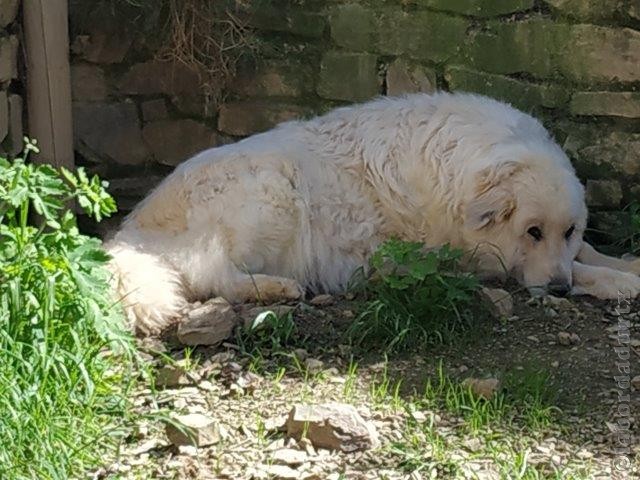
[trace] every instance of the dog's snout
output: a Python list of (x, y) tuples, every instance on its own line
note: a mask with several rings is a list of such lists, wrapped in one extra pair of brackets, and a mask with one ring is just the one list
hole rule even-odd
[(567, 295), (571, 291), (571, 286), (566, 280), (562, 279), (552, 279), (550, 283), (546, 286), (549, 293), (556, 296), (563, 297)]

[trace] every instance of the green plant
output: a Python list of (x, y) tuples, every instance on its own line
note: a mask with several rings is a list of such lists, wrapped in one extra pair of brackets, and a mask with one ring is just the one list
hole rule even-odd
[(272, 311), (265, 311), (257, 316), (250, 324), (239, 330), (237, 337), (237, 341), (242, 351), (249, 354), (262, 356), (263, 351), (267, 351), (272, 354), (278, 354), (283, 352), (293, 339), (295, 332), (295, 324), (293, 316), (290, 312), (283, 315), (278, 315)]
[(402, 350), (421, 345), (447, 342), (457, 333), (468, 328), (477, 314), (485, 311), (482, 303), (476, 301), (480, 282), (472, 275), (461, 270), (462, 251), (445, 246), (439, 249), (425, 251), (423, 244), (392, 239), (382, 244), (371, 258), (371, 276), (361, 287), (366, 299), (361, 311), (347, 332), (348, 336), (357, 344), (368, 346), (382, 346), (387, 350)]
[(72, 209), (74, 202), (97, 221), (115, 211), (115, 203), (97, 177), (90, 178), (80, 169), (76, 174), (63, 169), (59, 171), (50, 166), (25, 163), (28, 152), (37, 150), (33, 142), (27, 142), (24, 158), (9, 162), (0, 158), (0, 386), (0, 478), (65, 479), (104, 458), (115, 441), (114, 435), (121, 431), (113, 425), (125, 417), (126, 393), (132, 378), (118, 360), (119, 355), (133, 356), (133, 344), (129, 335), (123, 331), (120, 310), (114, 307), (109, 290), (108, 255), (103, 251), (99, 240), (82, 235), (78, 230)]

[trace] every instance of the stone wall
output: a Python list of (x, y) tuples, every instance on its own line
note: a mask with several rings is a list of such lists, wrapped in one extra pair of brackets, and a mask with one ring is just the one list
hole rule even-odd
[(198, 150), (266, 130), (281, 121), (321, 113), (336, 106), (381, 95), (442, 89), (478, 92), (502, 99), (541, 118), (569, 153), (585, 183), (596, 226), (605, 227), (623, 206), (638, 198), (640, 173), (640, 3), (636, 0), (378, 0), (356, 1), (314, 0), (248, 1), (250, 20), (260, 47), (253, 61), (244, 62), (221, 103), (210, 102), (199, 92), (199, 78), (186, 68), (155, 62), (153, 33), (158, 18), (145, 18), (146, 28), (125, 26), (117, 22), (82, 22), (72, 14), (74, 104), (77, 154), (113, 181), (114, 192), (125, 210), (172, 167)]
[(18, 59), (20, 31), (20, 22), (18, 21), (20, 0), (1, 0), (0, 5), (0, 156), (14, 156), (22, 150), (23, 140), (23, 111), (22, 86), (19, 80), (19, 64)]

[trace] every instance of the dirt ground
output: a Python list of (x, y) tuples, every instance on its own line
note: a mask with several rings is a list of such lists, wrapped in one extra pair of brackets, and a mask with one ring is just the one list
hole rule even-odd
[[(636, 416), (640, 410), (640, 386), (615, 382), (618, 375), (633, 377), (640, 375), (640, 303), (603, 302), (588, 298), (533, 299), (513, 286), (514, 309), (510, 317), (488, 319), (451, 345), (442, 345), (415, 352), (385, 356), (381, 351), (360, 352), (349, 346), (343, 334), (359, 308), (357, 301), (336, 297), (330, 305), (319, 307), (303, 302), (294, 306), (295, 337), (287, 352), (244, 352), (233, 340), (216, 348), (198, 348), (186, 354), (191, 367), (176, 386), (141, 390), (133, 402), (147, 420), (141, 420), (128, 437), (118, 460), (95, 473), (94, 478), (223, 479), (299, 478), (304, 479), (394, 479), (449, 478), (510, 479), (565, 478), (586, 479), (639, 478), (640, 441)], [(456, 382), (469, 378), (525, 377), (532, 370), (545, 372), (554, 411), (552, 423), (533, 428), (515, 417), (494, 419), (477, 428), (470, 428), (467, 416), (447, 407), (448, 400), (429, 404), (420, 400), (426, 381), (436, 377), (439, 366)], [(354, 453), (340, 453), (315, 447), (307, 440), (288, 439), (279, 427), (294, 404), (314, 404), (333, 400), (354, 405), (363, 418), (377, 428), (381, 441), (378, 449)], [(204, 448), (177, 447), (168, 441), (157, 413), (194, 412), (208, 414), (219, 425), (220, 441)], [(185, 349), (146, 341), (144, 347), (153, 351), (162, 350), (175, 360), (185, 360)], [(619, 419), (629, 423), (628, 451), (620, 452)], [(301, 452), (302, 460), (284, 461), (276, 452), (293, 449)], [(627, 347), (630, 374), (620, 373), (618, 366), (626, 357), (619, 344)], [(167, 362), (155, 352), (149, 358), (160, 367)], [(620, 331), (619, 319), (627, 322)]]

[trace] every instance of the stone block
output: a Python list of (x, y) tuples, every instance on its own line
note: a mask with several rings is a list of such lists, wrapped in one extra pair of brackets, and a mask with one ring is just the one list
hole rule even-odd
[(20, 0), (2, 0), (0, 3), (0, 28), (4, 28), (11, 24), (15, 19), (17, 15), (20, 3)]
[(214, 98), (210, 95), (206, 95), (203, 93), (197, 93), (193, 94), (180, 94), (171, 96), (171, 103), (178, 111), (188, 116), (206, 119), (214, 117), (217, 112), (218, 106)]
[(549, 5), (554, 13), (580, 20), (606, 20), (614, 17), (624, 11), (625, 4), (625, 0), (545, 0), (545, 3)]
[(169, 115), (165, 100), (161, 98), (149, 100), (142, 102), (141, 106), (142, 116), (144, 122), (149, 122), (166, 119)]
[(112, 20), (101, 25), (91, 24), (91, 34), (85, 34), (74, 37), (71, 46), (71, 51), (82, 59), (91, 63), (108, 64), (114, 64), (123, 62), (132, 45), (134, 37), (133, 33), (122, 27), (114, 25)]
[(287, 97), (298, 97), (313, 91), (313, 73), (311, 68), (298, 62), (286, 61), (267, 61), (257, 66), (253, 65), (240, 68), (230, 87), (232, 92), (245, 96), (270, 97), (274, 96)]
[(500, 75), (481, 72), (458, 66), (446, 67), (445, 77), (451, 90), (459, 90), (483, 94), (509, 103), (522, 110), (530, 111), (535, 107), (541, 106), (550, 108), (562, 106), (569, 101), (569, 92), (561, 86), (536, 84)]
[(347, 3), (349, 4), (340, 5), (332, 9), (329, 18), (329, 22), (331, 33), (331, 38), (338, 46), (357, 51), (372, 51), (377, 43), (379, 32), (377, 28), (377, 19), (374, 11), (358, 3)]
[(221, 132), (236, 136), (247, 136), (256, 133), (268, 130), (280, 123), (302, 117), (309, 112), (304, 108), (296, 105), (271, 102), (251, 101), (245, 102), (230, 102), (222, 105), (219, 112), (218, 127)]
[(587, 180), (586, 185), (586, 197), (587, 205), (591, 207), (596, 207), (619, 208), (623, 196), (621, 186), (619, 182), (615, 180)]
[(419, 60), (429, 60), (437, 62), (447, 61), (459, 54), (466, 40), (466, 32), (469, 25), (467, 19), (429, 11), (406, 12), (395, 9), (388, 9), (381, 13), (378, 20), (379, 38), (376, 48), (376, 52), (387, 55), (402, 55)]
[(359, 101), (368, 99), (380, 93), (381, 83), (378, 72), (377, 57), (371, 54), (330, 51), (326, 53), (321, 62), (319, 81), (317, 89), (318, 95), (324, 98), (336, 100)]
[(322, 35), (326, 26), (326, 20), (324, 16), (317, 12), (310, 11), (303, 7), (283, 7), (273, 2), (254, 2), (250, 9), (250, 25), (260, 30), (276, 32), (285, 32), (303, 37), (316, 38), (320, 38)]
[(74, 134), (75, 149), (88, 160), (97, 163), (107, 162), (128, 165), (138, 165), (143, 164), (150, 159), (150, 152), (142, 137), (142, 132), (136, 106), (132, 102), (102, 103), (75, 102), (73, 106)]
[(575, 115), (614, 116), (628, 118), (640, 118), (640, 92), (578, 92), (573, 95), (570, 105), (570, 112)]
[(74, 101), (101, 101), (107, 98), (109, 90), (103, 69), (99, 66), (88, 64), (77, 64), (71, 66), (71, 73), (72, 95)]
[(178, 119), (176, 120), (159, 120), (146, 124), (142, 131), (143, 138), (156, 161), (164, 165), (175, 166), (186, 160), (195, 154), (212, 147), (216, 143), (216, 134), (213, 129), (192, 119)]
[(398, 95), (406, 93), (430, 93), (435, 91), (437, 87), (437, 80), (435, 70), (401, 59), (396, 59), (387, 67), (386, 77), (387, 95)]
[(0, 83), (7, 83), (14, 79), (16, 79), (18, 75), (17, 66), (18, 40), (16, 36), (10, 36), (8, 37), (0, 38)]
[(418, 3), (434, 9), (460, 14), (483, 18), (508, 14), (525, 11), (531, 9), (534, 5), (534, 0), (418, 0)]
[(611, 28), (593, 25), (574, 25), (559, 23), (546, 19), (537, 18), (520, 22), (493, 22), (488, 25), (488, 29), (474, 34), (466, 44), (465, 55), (467, 62), (474, 68), (495, 73), (512, 73), (525, 72), (541, 78), (560, 77), (583, 83), (602, 82), (632, 82), (640, 80), (640, 32), (627, 28)]
[(163, 62), (154, 60), (133, 65), (124, 75), (119, 83), (119, 88), (122, 93), (129, 95), (147, 95), (160, 94), (173, 95), (192, 94), (200, 90), (201, 84), (198, 72), (184, 65), (170, 62)]
[(640, 175), (640, 133), (632, 133), (615, 131), (608, 133), (598, 126), (582, 126), (573, 124), (564, 128), (569, 132), (564, 144), (564, 149), (574, 159), (574, 163), (579, 174), (583, 178), (595, 178), (614, 175)]

